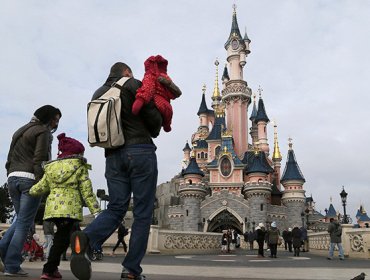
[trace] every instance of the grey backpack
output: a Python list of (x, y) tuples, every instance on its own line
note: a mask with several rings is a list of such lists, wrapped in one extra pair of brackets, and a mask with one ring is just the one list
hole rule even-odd
[(122, 87), (129, 78), (130, 77), (124, 77), (112, 85), (110, 89), (97, 99), (90, 101), (87, 106), (88, 139), (90, 146), (96, 146), (104, 148), (115, 148), (123, 145), (125, 141), (122, 129), (121, 120), (121, 100), (120, 95)]

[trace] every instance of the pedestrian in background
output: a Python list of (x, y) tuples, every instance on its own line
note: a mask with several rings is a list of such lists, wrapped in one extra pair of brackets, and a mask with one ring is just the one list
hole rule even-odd
[(127, 228), (125, 227), (124, 222), (125, 221), (122, 221), (118, 228), (118, 239), (115, 246), (114, 247), (111, 255), (113, 256), (115, 255), (115, 251), (119, 246), (122, 242), (123, 248), (125, 253), (127, 253), (127, 245), (124, 239), (126, 235), (128, 235), (129, 232)]
[(48, 104), (37, 109), (29, 122), (17, 130), (13, 135), (5, 167), (7, 172), (8, 180), (8, 189), (17, 217), (0, 241), (0, 266), (3, 259), (4, 264), (4, 275), (9, 276), (26, 276), (29, 274), (19, 267), (23, 261), (22, 256), (22, 251), (28, 232), (34, 221), (41, 199), (38, 197), (33, 197), (28, 193), (31, 187), (42, 178), (43, 174), (42, 163), (51, 159), (51, 154), (52, 134), (57, 128), (62, 115), (59, 109)]
[(302, 233), (300, 229), (299, 229), (297, 225), (295, 225), (292, 231), (292, 240), (294, 251), (294, 256), (299, 257), (300, 253), (301, 241), (302, 237)]
[(331, 260), (333, 259), (335, 246), (337, 246), (339, 251), (339, 258), (340, 260), (344, 260), (344, 252), (343, 250), (341, 237), (342, 235), (342, 228), (338, 221), (337, 222), (334, 218), (330, 218), (330, 223), (328, 227), (328, 231), (330, 235), (330, 240), (329, 255), (327, 259)]
[(256, 235), (258, 246), (258, 257), (264, 257), (264, 247), (265, 237), (266, 233), (265, 228), (263, 223), (259, 223), (257, 227), (256, 228)]
[(270, 249), (270, 257), (273, 258), (277, 258), (277, 248), (280, 236), (279, 229), (278, 231), (277, 225), (275, 221), (274, 220), (271, 224), (271, 228), (269, 230), (267, 234), (268, 236), (268, 242)]

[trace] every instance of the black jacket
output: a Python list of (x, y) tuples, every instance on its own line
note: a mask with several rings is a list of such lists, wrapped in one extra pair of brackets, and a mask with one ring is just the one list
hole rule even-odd
[(19, 171), (34, 173), (36, 180), (40, 180), (43, 175), (42, 162), (49, 160), (49, 154), (51, 147), (51, 134), (49, 130), (45, 125), (38, 121), (34, 121), (23, 126), (16, 131), (13, 136), (6, 164), (7, 175), (12, 172)]
[[(121, 92), (121, 99), (122, 105), (121, 112), (123, 133), (125, 138), (125, 145), (142, 144), (153, 144), (152, 138), (158, 137), (162, 124), (162, 116), (155, 106), (153, 102), (151, 102), (143, 107), (140, 111), (139, 115), (136, 116), (132, 114), (132, 106), (135, 100), (136, 93), (137, 89), (141, 87), (142, 83), (138, 80), (131, 78), (125, 83)], [(109, 89), (114, 82), (118, 81), (122, 77), (116, 77), (110, 76), (104, 84), (104, 85), (97, 89), (92, 98), (92, 100), (99, 98), (102, 95)], [(106, 149), (106, 155), (113, 150)]]

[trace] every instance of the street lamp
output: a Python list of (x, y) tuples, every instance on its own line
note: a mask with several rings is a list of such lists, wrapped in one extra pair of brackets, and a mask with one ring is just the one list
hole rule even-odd
[(344, 187), (343, 185), (343, 188), (340, 194), (341, 198), (344, 211), (343, 220), (341, 221), (345, 224), (348, 224), (348, 218), (346, 214), (346, 205), (347, 197), (348, 193), (345, 192)]
[(306, 218), (306, 228), (308, 231), (309, 227), (309, 209), (308, 206), (305, 210)]

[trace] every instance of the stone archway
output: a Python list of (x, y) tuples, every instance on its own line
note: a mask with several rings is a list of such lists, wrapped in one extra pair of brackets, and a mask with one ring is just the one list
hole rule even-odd
[(222, 232), (222, 230), (233, 229), (240, 234), (243, 233), (243, 225), (244, 224), (240, 223), (239, 219), (226, 209), (224, 209), (216, 215), (210, 220), (208, 220), (208, 227), (207, 231), (210, 232)]

